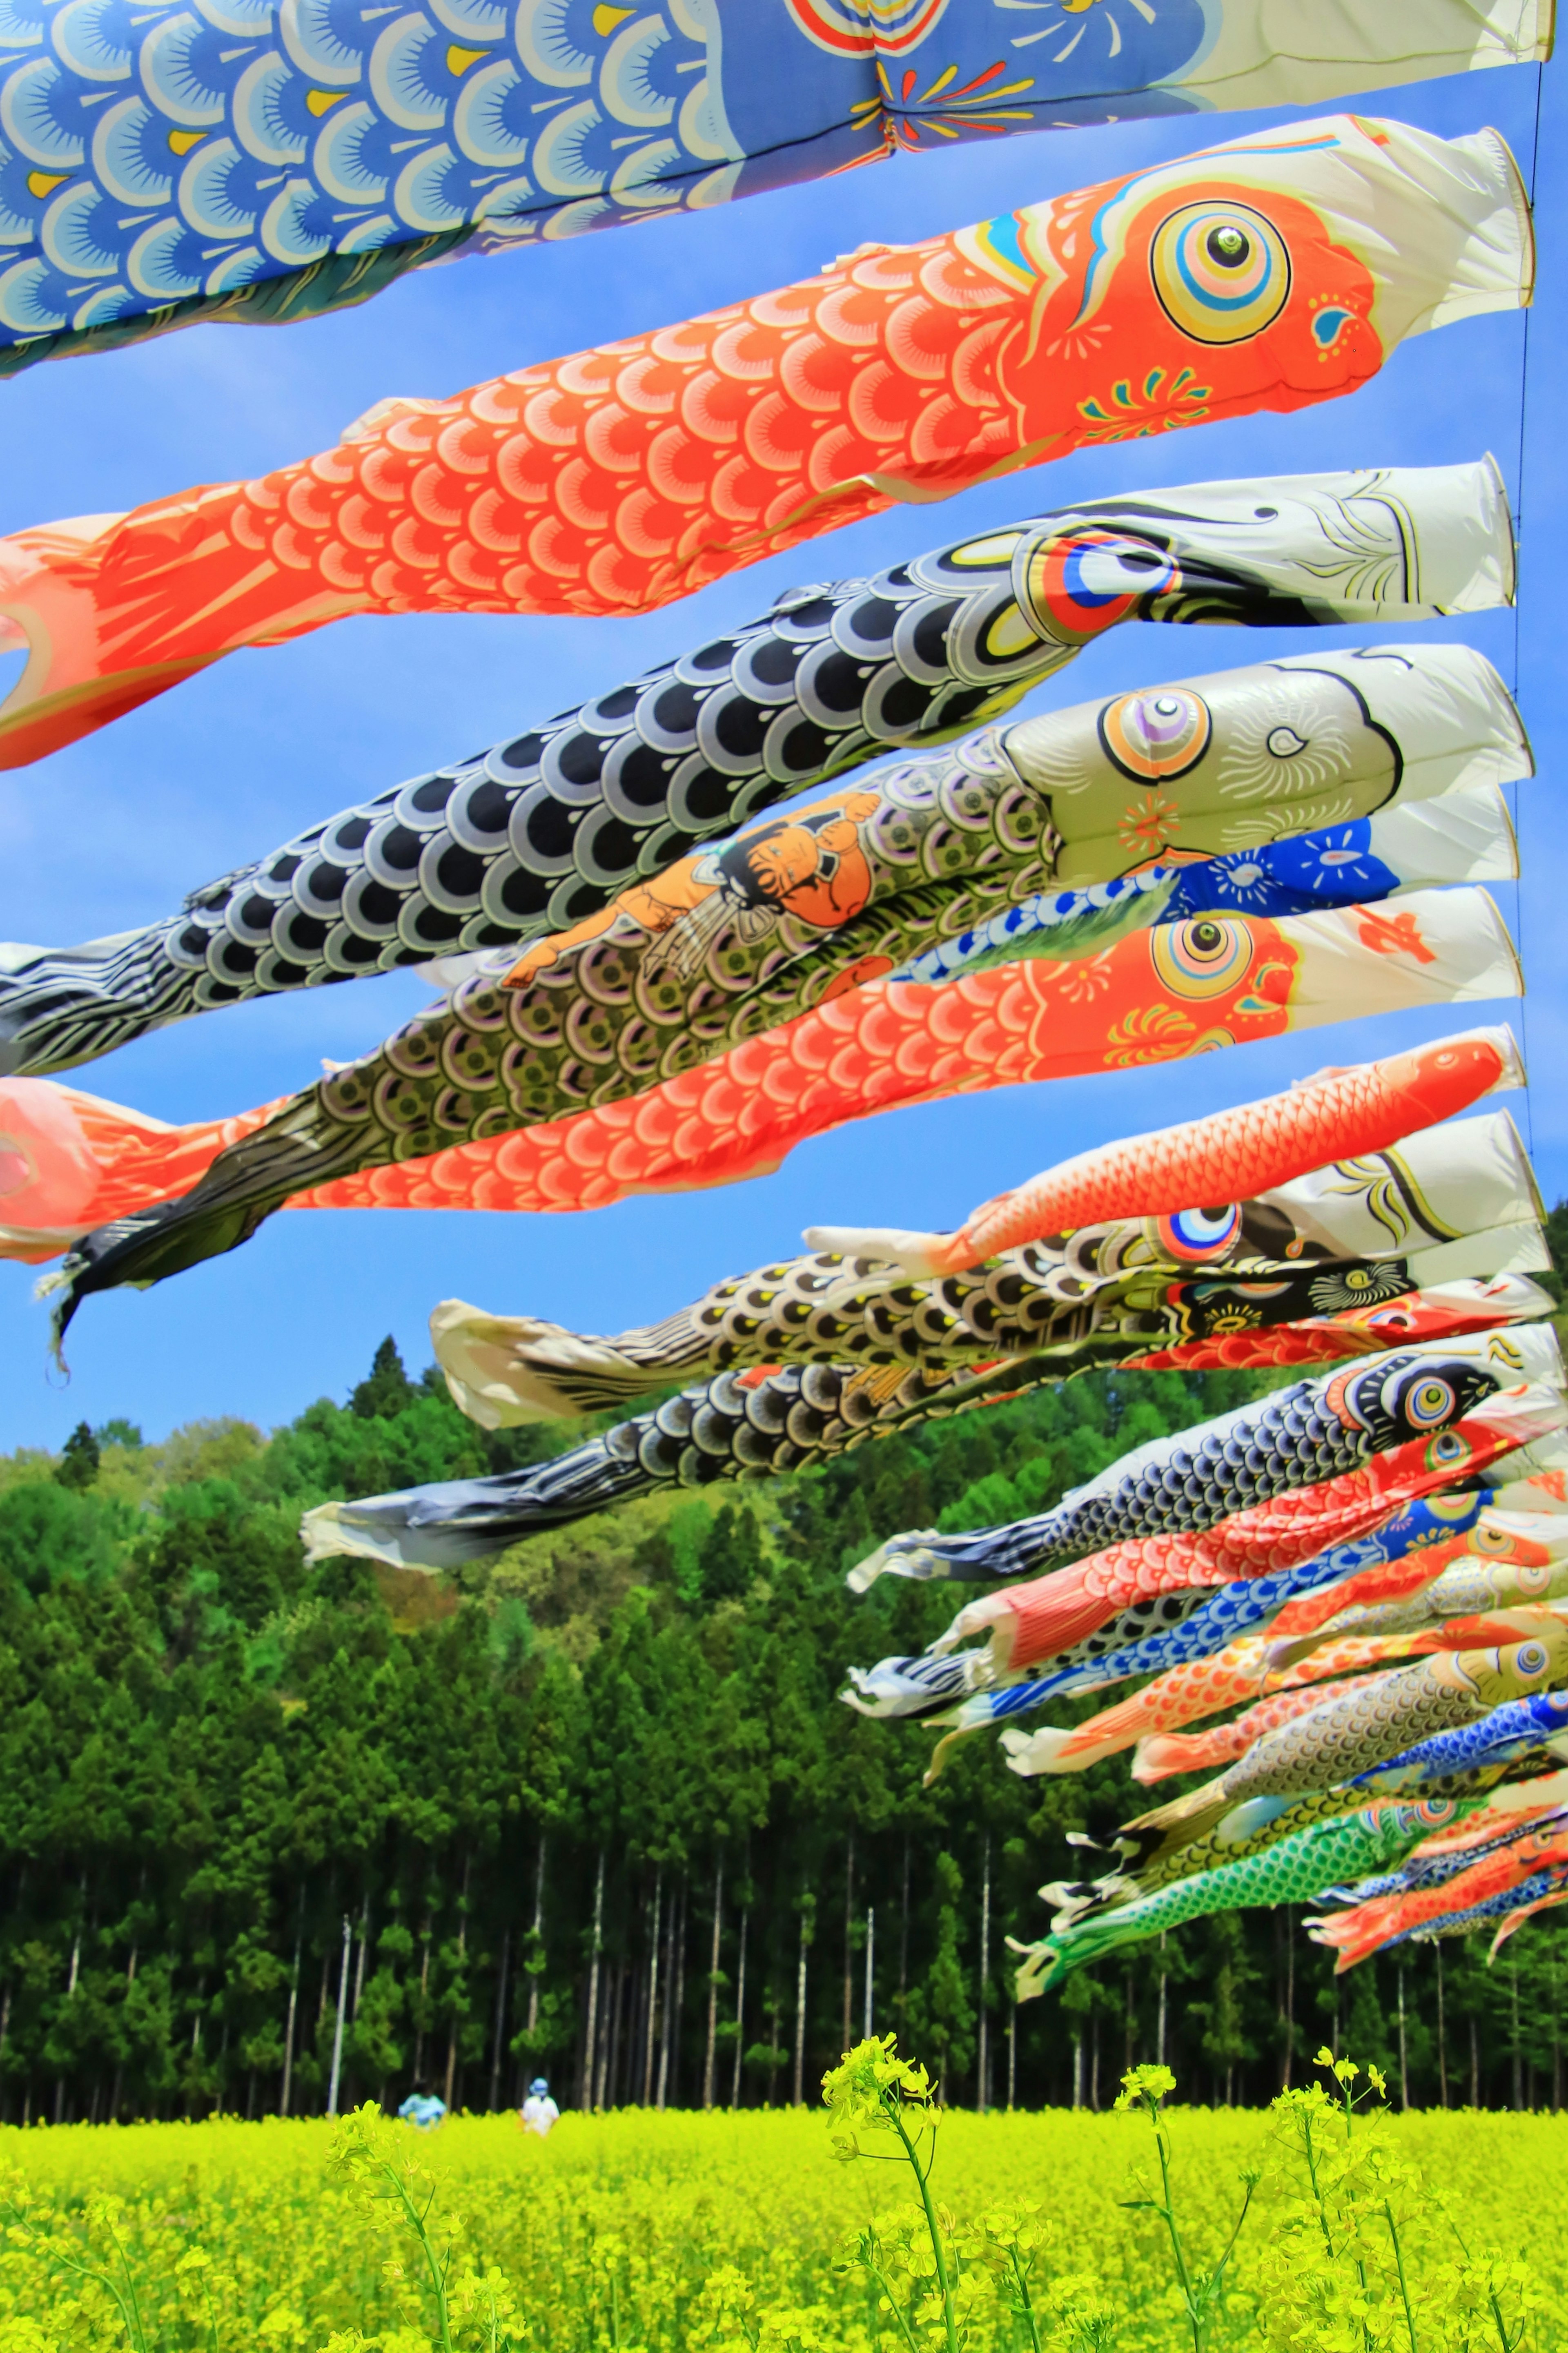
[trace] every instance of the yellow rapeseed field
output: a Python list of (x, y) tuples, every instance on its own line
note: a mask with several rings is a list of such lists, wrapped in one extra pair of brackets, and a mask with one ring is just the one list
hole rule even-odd
[[(401, 2149), (429, 2175), (415, 2185), (450, 2288), (449, 2343), (460, 2348), (530, 2345), (549, 2353), (682, 2353), (710, 2348), (777, 2353), (908, 2353), (908, 2341), (843, 2250), (873, 2217), (894, 2240), (912, 2187), (901, 2164), (835, 2161), (822, 2111), (566, 2116), (545, 2144), (502, 2118), (454, 2117), (428, 2137), (404, 2126), (372, 2127), (357, 2172), (342, 2163), (342, 2130), (318, 2120), (0, 2131), (0, 2353), (131, 2347), (133, 2353), (286, 2353), (286, 2348), (440, 2353), (441, 2329), (418, 2242), (368, 2161), (373, 2147)], [(1150, 2169), (1150, 2127), (1139, 2116), (1056, 2113), (943, 2118), (931, 2189), (954, 2218), (960, 2263), (973, 2226), (1032, 2209), (1044, 2340), (1088, 2353), (1191, 2353), (1158, 2218), (1121, 2209), (1131, 2166)], [(1388, 2121), (1388, 2138), (1461, 2218), (1469, 2242), (1528, 2256), (1541, 2298), (1522, 2341), (1544, 2353), (1568, 2342), (1568, 2118), (1428, 2113)], [(1240, 2200), (1239, 2175), (1261, 2163), (1272, 2124), (1257, 2112), (1172, 2111), (1175, 2191), (1197, 2260), (1212, 2262)], [(1258, 2295), (1279, 2234), (1264, 2184), (1243, 2229), (1226, 2295), (1206, 2345), (1215, 2353), (1259, 2343)], [(1031, 2338), (977, 2258), (968, 2263), (963, 2318), (968, 2353), (1026, 2353)], [(930, 2322), (915, 2329), (920, 2347), (944, 2342)]]

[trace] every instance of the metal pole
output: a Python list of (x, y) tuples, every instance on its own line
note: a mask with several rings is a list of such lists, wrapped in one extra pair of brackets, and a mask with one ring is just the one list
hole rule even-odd
[(339, 2112), (339, 2090), (353, 1933), (351, 1919), (345, 1913), (343, 1916), (341, 1974), (331, 2065), (327, 2114), (335, 2117)]

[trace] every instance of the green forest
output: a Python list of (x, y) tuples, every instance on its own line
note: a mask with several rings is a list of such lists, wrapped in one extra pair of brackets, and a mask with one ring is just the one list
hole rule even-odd
[(268, 1437), (238, 1419), (195, 1423), (152, 1445), (128, 1419), (76, 1430), (63, 1453), (0, 1457), (0, 2121), (321, 2113), (339, 2059), (338, 2099), (396, 2102), (416, 2083), (476, 2111), (507, 2105), (542, 2071), (563, 2105), (760, 2105), (805, 2099), (867, 2018), (923, 2056), (952, 2103), (1108, 2105), (1123, 2066), (1163, 2052), (1189, 2099), (1264, 2101), (1327, 2039), (1382, 2063), (1410, 2103), (1558, 2105), (1568, 1932), (1550, 1917), (1513, 1940), (1489, 1973), (1482, 1945), (1417, 1948), (1335, 1978), (1292, 1915), (1234, 1915), (1195, 1925), (1015, 2011), (1005, 1938), (1044, 1932), (1037, 1884), (1071, 1865), (1065, 1832), (1105, 1833), (1129, 1810), (1124, 1760), (1072, 1779), (1021, 1781), (982, 1736), (922, 1791), (930, 1734), (861, 1718), (838, 1702), (845, 1665), (921, 1647), (952, 1614), (952, 1594), (885, 1579), (857, 1599), (842, 1571), (895, 1528), (994, 1522), (1038, 1508), (1133, 1445), (1243, 1400), (1246, 1376), (1105, 1375), (886, 1440), (795, 1479), (639, 1502), (441, 1579), (340, 1559), (306, 1568), (296, 1535), (301, 1509), (325, 1498), (502, 1468), (580, 1439), (583, 1424), (487, 1436), (458, 1415), (435, 1369), (411, 1379), (389, 1339), (345, 1403), (321, 1400)]

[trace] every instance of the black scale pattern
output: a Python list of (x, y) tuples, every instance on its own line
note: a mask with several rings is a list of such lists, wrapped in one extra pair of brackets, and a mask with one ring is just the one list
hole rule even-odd
[[(918, 1576), (1009, 1579), (1043, 1572), (1128, 1537), (1207, 1528), (1251, 1504), (1332, 1478), (1415, 1435), (1434, 1438), (1513, 1376), (1467, 1357), (1399, 1351), (1361, 1366), (1295, 1384), (1197, 1429), (1156, 1440), (1045, 1513), (1005, 1527), (943, 1537), (929, 1531), (890, 1539), (875, 1557), (879, 1565)], [(1054, 1368), (1032, 1358), (984, 1380), (958, 1388), (942, 1373), (910, 1372), (893, 1398), (879, 1405), (850, 1366), (794, 1366), (750, 1384), (725, 1372), (546, 1463), (481, 1482), (457, 1482), (342, 1506), (343, 1525), (404, 1531), (403, 1556), (418, 1561), (418, 1530), (436, 1537), (435, 1565), (494, 1552), (542, 1528), (563, 1525), (632, 1495), (797, 1471), (938, 1412), (964, 1409), (1036, 1384)]]
[(1029, 565), (1045, 543), (1088, 531), (1111, 533), (1134, 618), (1287, 626), (1339, 618), (1328, 596), (1310, 606), (1214, 552), (1236, 535), (1159, 496), (1068, 509), (951, 545), (870, 577), (790, 590), (761, 619), (505, 742), (376, 796), (191, 893), (179, 913), (141, 930), (64, 950), (20, 951), (0, 974), (0, 1073), (39, 1075), (83, 1063), (192, 1013), (546, 935), (604, 908), (621, 892), (782, 800), (897, 749), (932, 746), (1005, 712), (1081, 650), (1028, 596)]

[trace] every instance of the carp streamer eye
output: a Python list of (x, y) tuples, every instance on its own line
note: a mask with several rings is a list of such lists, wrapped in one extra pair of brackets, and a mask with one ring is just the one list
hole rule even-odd
[(1428, 1377), (1415, 1383), (1405, 1391), (1400, 1402), (1408, 1425), (1417, 1432), (1434, 1429), (1448, 1421), (1456, 1410), (1458, 1400), (1452, 1385), (1438, 1377)]
[(1180, 569), (1167, 551), (1148, 541), (1095, 527), (1077, 526), (1046, 536), (1029, 552), (1021, 597), (1028, 617), (1043, 639), (1075, 646), (1089, 642), (1137, 609), (1142, 602), (1180, 586)]
[(1209, 746), (1213, 725), (1210, 709), (1199, 695), (1184, 688), (1169, 687), (1128, 693), (1106, 704), (1099, 715), (1098, 730), (1103, 749), (1117, 769), (1131, 779), (1149, 784), (1178, 779), (1198, 765)]
[(1437, 1432), (1428, 1442), (1426, 1459), (1429, 1468), (1453, 1470), (1469, 1459), (1470, 1448), (1461, 1433), (1450, 1429)]
[(1221, 346), (1241, 343), (1263, 332), (1281, 314), (1291, 288), (1289, 254), (1279, 233), (1263, 216), (1244, 206), (1218, 206), (1211, 202), (1188, 206), (1168, 216), (1156, 230), (1151, 248), (1151, 271), (1155, 292), (1168, 317), (1180, 331), (1201, 343)]
[(1214, 1208), (1189, 1209), (1156, 1219), (1155, 1232), (1158, 1247), (1179, 1264), (1201, 1264), (1223, 1256), (1232, 1249), (1241, 1231), (1241, 1211), (1238, 1204)]
[(1246, 923), (1215, 918), (1204, 918), (1158, 928), (1151, 934), (1152, 956), (1156, 974), (1172, 993), (1186, 999), (1218, 997), (1243, 981), (1252, 963), (1255, 943)]

